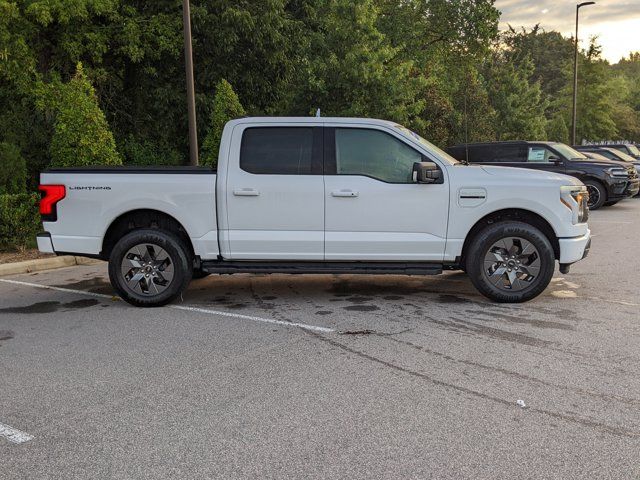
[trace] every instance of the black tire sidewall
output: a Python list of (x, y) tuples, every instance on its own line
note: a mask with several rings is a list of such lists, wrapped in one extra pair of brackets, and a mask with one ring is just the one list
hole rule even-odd
[(594, 211), (602, 207), (607, 201), (607, 193), (605, 188), (603, 184), (598, 181), (594, 180), (587, 180), (583, 183), (589, 187), (597, 188), (600, 193), (600, 198), (597, 204), (589, 207), (590, 210)]
[[(111, 253), (109, 261), (109, 276), (112, 286), (124, 300), (133, 305), (143, 307), (155, 307), (165, 305), (174, 299), (186, 289), (192, 277), (192, 269), (187, 249), (179, 238), (170, 232), (154, 229), (139, 229), (131, 232), (122, 237), (116, 244)], [(130, 290), (125, 284), (120, 270), (123, 257), (130, 248), (141, 243), (152, 243), (164, 249), (170, 257), (174, 266), (174, 277), (168, 288), (159, 294), (147, 296), (138, 294)]]
[[(526, 223), (514, 221), (505, 221), (489, 225), (474, 238), (466, 255), (466, 270), (472, 282), (479, 292), (491, 300), (506, 303), (519, 303), (533, 299), (545, 290), (552, 278), (555, 267), (555, 255), (550, 241), (540, 230)], [(520, 291), (512, 292), (498, 288), (491, 284), (483, 273), (485, 255), (491, 246), (497, 241), (507, 237), (521, 237), (533, 243), (540, 256), (541, 266), (539, 274), (530, 286)]]

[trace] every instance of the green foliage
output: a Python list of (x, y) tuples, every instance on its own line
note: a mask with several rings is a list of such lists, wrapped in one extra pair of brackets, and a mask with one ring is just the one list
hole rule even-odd
[(55, 113), (54, 131), (50, 146), (51, 166), (119, 165), (123, 162), (116, 150), (114, 138), (110, 130), (103, 113), (100, 109), (93, 87), (83, 71), (82, 66), (79, 62), (75, 76), (66, 84), (57, 81), (42, 88), (40, 104), (45, 108), (51, 105)]
[(323, 115), (348, 116), (367, 116), (390, 119), (420, 130), (425, 125), (420, 116), (425, 104), (422, 95), (425, 84), (424, 80), (415, 69), (412, 61), (402, 58), (398, 49), (392, 47), (386, 37), (377, 29), (378, 9), (372, 0), (337, 0), (332, 2), (310, 2), (301, 18), (308, 33), (309, 42), (305, 51), (306, 60), (305, 69), (293, 84), (293, 94), (289, 99), (287, 111), (295, 114), (308, 115), (320, 107)]
[(568, 144), (570, 143), (570, 133), (566, 123), (562, 115), (558, 114), (548, 121), (546, 127), (546, 135), (548, 140)]
[(213, 106), (213, 111), (211, 124), (211, 128), (203, 144), (203, 151), (200, 163), (206, 165), (213, 167), (217, 166), (218, 155), (221, 137), (224, 126), (228, 121), (245, 115), (245, 111), (230, 83), (223, 79), (217, 85)]
[(0, 142), (0, 195), (5, 194), (17, 194), (26, 192), (26, 184), (27, 174), (26, 163), (19, 150), (15, 145), (5, 142)]
[(530, 83), (529, 79), (534, 69), (533, 63), (528, 56), (518, 59), (506, 52), (496, 51), (493, 56), (493, 60), (485, 70), (486, 86), (491, 104), (496, 111), (495, 124), (496, 136), (498, 140), (545, 140), (545, 113), (548, 104), (543, 98), (539, 82)]
[(39, 195), (33, 194), (22, 193), (20, 194), (4, 194), (0, 195), (0, 250), (7, 249), (15, 249), (33, 246), (36, 234), (42, 230), (38, 209)]
[(185, 160), (182, 154), (178, 151), (164, 145), (160, 145), (147, 141), (139, 141), (133, 135), (129, 135), (119, 146), (119, 150), (123, 156), (123, 163), (127, 165), (139, 165), (143, 166), (166, 165), (179, 165), (184, 164)]

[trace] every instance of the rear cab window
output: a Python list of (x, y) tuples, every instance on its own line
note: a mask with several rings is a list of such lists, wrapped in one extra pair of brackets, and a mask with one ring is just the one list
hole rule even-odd
[(248, 173), (268, 175), (309, 175), (322, 173), (322, 162), (321, 153), (322, 131), (317, 127), (249, 127), (243, 131), (240, 153), (240, 168)]

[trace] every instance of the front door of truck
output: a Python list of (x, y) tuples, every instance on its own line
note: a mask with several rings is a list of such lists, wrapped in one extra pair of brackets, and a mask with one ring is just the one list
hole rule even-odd
[(443, 261), (445, 247), (449, 202), (449, 186), (446, 177), (441, 184), (417, 184), (412, 181), (413, 162), (428, 161), (422, 154), (390, 131), (382, 127), (352, 128), (335, 126), (325, 128), (325, 188), (324, 192), (326, 207), (325, 258), (329, 260), (412, 261)]
[(227, 218), (223, 220), (228, 229), (221, 232), (222, 242), (227, 242), (229, 259), (284, 260), (322, 260), (324, 256), (324, 190), (322, 171), (322, 128), (309, 126), (298, 127), (265, 125), (253, 127), (236, 126), (239, 132), (234, 131), (235, 143), (230, 150), (240, 157), (230, 157), (226, 183), (226, 198)]

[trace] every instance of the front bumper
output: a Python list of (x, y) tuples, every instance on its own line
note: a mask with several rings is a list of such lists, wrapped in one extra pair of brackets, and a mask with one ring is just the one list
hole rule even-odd
[(37, 234), (37, 244), (39, 252), (48, 253), (55, 253), (52, 242), (51, 236), (49, 232), (45, 232)]
[(640, 180), (637, 178), (629, 181), (629, 183), (625, 192), (627, 196), (632, 197), (636, 195), (637, 195), (640, 190)]
[(591, 243), (591, 235), (589, 229), (586, 234), (580, 237), (564, 238), (559, 239), (560, 253), (559, 264), (572, 264), (586, 257), (589, 251)]
[(610, 185), (610, 189), (608, 193), (608, 200), (619, 200), (624, 198), (631, 197), (636, 195), (640, 189), (640, 182), (638, 178), (632, 178), (634, 179), (616, 181)]

